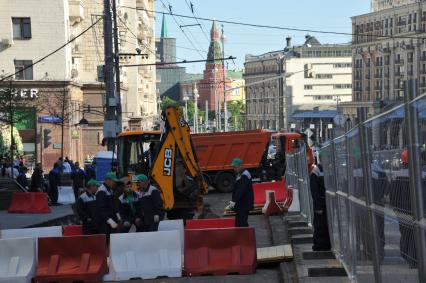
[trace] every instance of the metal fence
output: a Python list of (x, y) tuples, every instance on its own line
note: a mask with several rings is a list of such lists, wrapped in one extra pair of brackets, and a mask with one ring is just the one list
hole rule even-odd
[[(341, 136), (324, 145), (320, 152), (320, 160), (324, 168), (329, 229), (333, 250), (344, 266), (353, 281), (358, 282), (426, 282), (426, 252), (426, 212), (424, 203), (426, 199), (425, 177), (426, 173), (426, 95), (423, 95), (389, 111), (368, 120)], [(410, 94), (408, 83), (405, 92)]]
[(307, 218), (308, 222), (311, 224), (313, 220), (313, 211), (312, 200), (309, 187), (309, 178), (307, 158), (306, 151), (306, 145), (302, 144), (294, 153), (286, 155), (286, 174), (285, 174), (287, 186), (293, 187), (296, 195), (298, 193), (301, 212), (302, 215)]

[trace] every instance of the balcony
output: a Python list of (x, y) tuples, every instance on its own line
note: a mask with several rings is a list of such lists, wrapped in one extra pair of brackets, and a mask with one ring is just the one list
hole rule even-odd
[(69, 18), (71, 22), (71, 25), (73, 25), (82, 21), (83, 19), (84, 21), (84, 8), (83, 1), (81, 0), (70, 0), (69, 3)]
[(404, 64), (404, 60), (402, 59), (397, 59), (396, 61), (395, 59), (395, 64), (401, 65)]

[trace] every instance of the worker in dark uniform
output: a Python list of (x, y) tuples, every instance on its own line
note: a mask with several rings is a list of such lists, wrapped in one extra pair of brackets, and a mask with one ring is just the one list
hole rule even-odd
[(87, 188), (85, 192), (78, 197), (76, 204), (76, 210), (77, 214), (82, 222), (83, 233), (86, 235), (97, 234), (97, 227), (95, 222), (96, 212), (96, 193), (100, 184), (96, 180), (92, 179), (87, 182)]
[[(75, 197), (75, 199), (77, 199), (80, 193), (84, 190), (84, 186), (85, 182), (86, 174), (84, 170), (80, 168), (79, 162), (76, 162), (74, 166), (73, 170), (71, 173), (71, 178), (73, 182), (73, 189)], [(93, 180), (95, 179), (90, 179)]]
[(117, 184), (121, 182), (116, 176), (115, 172), (110, 172), (106, 174), (104, 183), (100, 186), (96, 194), (96, 222), (98, 229), (98, 234), (105, 234), (108, 242), (110, 234), (116, 230), (121, 219), (115, 204), (114, 195), (114, 191), (117, 187)]
[(26, 174), (28, 171), (28, 169), (24, 166), (19, 168), (19, 173), (16, 180), (19, 185), (23, 188), (27, 190), (29, 190), (29, 186), (28, 181), (26, 175)]
[(136, 220), (139, 219), (137, 222), (140, 226), (140, 220), (137, 216), (139, 207), (139, 197), (137, 193), (133, 189), (130, 183), (124, 188), (123, 194), (119, 198), (119, 212), (122, 219), (122, 226), (120, 232), (128, 233), (133, 223), (136, 225)]
[(324, 178), (323, 168), (319, 163), (313, 166), (310, 176), (310, 187), (313, 204), (314, 217), (313, 218), (313, 245), (312, 247), (313, 251), (323, 251), (330, 250), (331, 248), (330, 238), (328, 228), (325, 191)]
[(96, 161), (92, 161), (91, 165), (89, 165), (87, 166), (85, 171), (86, 175), (86, 183), (91, 179), (97, 180), (96, 179)]
[(234, 158), (231, 164), (236, 174), (236, 180), (232, 194), (232, 200), (226, 209), (232, 209), (236, 212), (236, 216), (235, 227), (248, 227), (248, 217), (250, 210), (252, 210), (254, 206), (254, 196), (251, 177), (250, 173), (243, 166), (243, 161), (239, 158)]
[(33, 173), (31, 177), (31, 181), (30, 190), (32, 192), (39, 192), (43, 191), (43, 172), (42, 167), (40, 163), (37, 163), (34, 169)]
[(140, 204), (139, 215), (142, 223), (139, 229), (144, 232), (157, 231), (160, 220), (163, 220), (164, 218), (163, 202), (161, 198), (160, 192), (155, 186), (151, 185), (147, 176), (143, 174), (139, 174), (141, 175), (136, 176), (136, 180), (139, 191)]
[(58, 197), (58, 188), (60, 184), (61, 180), (61, 167), (58, 163), (54, 163), (54, 167), (53, 168), (49, 173), (49, 195), (51, 199), (52, 205), (57, 205)]

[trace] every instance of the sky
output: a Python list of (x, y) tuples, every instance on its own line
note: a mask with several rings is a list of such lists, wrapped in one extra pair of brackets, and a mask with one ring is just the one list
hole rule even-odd
[[(174, 14), (193, 16), (188, 6), (191, 1), (194, 5), (194, 9), (197, 16), (207, 18), (283, 27), (320, 30), (351, 33), (351, 21), (350, 17), (370, 12), (370, 0), (299, 0), (295, 1), (285, 0), (265, 0), (261, 1), (247, 0), (156, 0), (156, 11), (165, 11), (163, 3), (167, 6), (171, 5)], [(243, 68), (244, 60), (246, 54), (256, 55), (271, 51), (283, 49), (285, 45), (285, 37), (291, 36), (293, 44), (302, 44), (307, 32), (299, 32), (273, 29), (257, 28), (227, 24), (223, 24), (226, 37), (225, 48), (226, 56), (234, 56), (238, 59), (229, 62), (229, 69)], [(209, 37), (212, 22), (200, 21), (204, 28), (204, 33), (200, 26), (184, 27), (185, 35), (178, 25), (186, 25), (197, 24), (197, 20), (174, 17), (167, 15), (168, 35), (177, 39), (177, 60), (197, 60), (206, 58), (209, 42), (206, 37), (205, 32)], [(310, 35), (316, 36), (321, 43), (350, 43), (350, 36), (311, 33)], [(201, 73), (205, 63), (195, 63), (193, 64), (185, 64), (188, 73)], [(156, 17), (156, 35), (160, 36), (162, 15), (157, 12)], [(189, 37), (190, 41), (186, 38), (185, 34)]]

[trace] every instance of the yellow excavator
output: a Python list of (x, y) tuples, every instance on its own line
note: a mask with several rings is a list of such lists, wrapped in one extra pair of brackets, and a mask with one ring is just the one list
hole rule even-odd
[(126, 131), (120, 134), (117, 139), (118, 151), (117, 149), (118, 167), (118, 172), (120, 177), (131, 177), (135, 175), (143, 173), (148, 175), (155, 186), (160, 190), (163, 201), (163, 206), (167, 210), (168, 219), (188, 219), (201, 216), (203, 208), (203, 195), (207, 194), (208, 190), (208, 185), (204, 179), (191, 141), (189, 126), (183, 117), (182, 108), (168, 107), (162, 111), (162, 120), (164, 123), (162, 131)]

